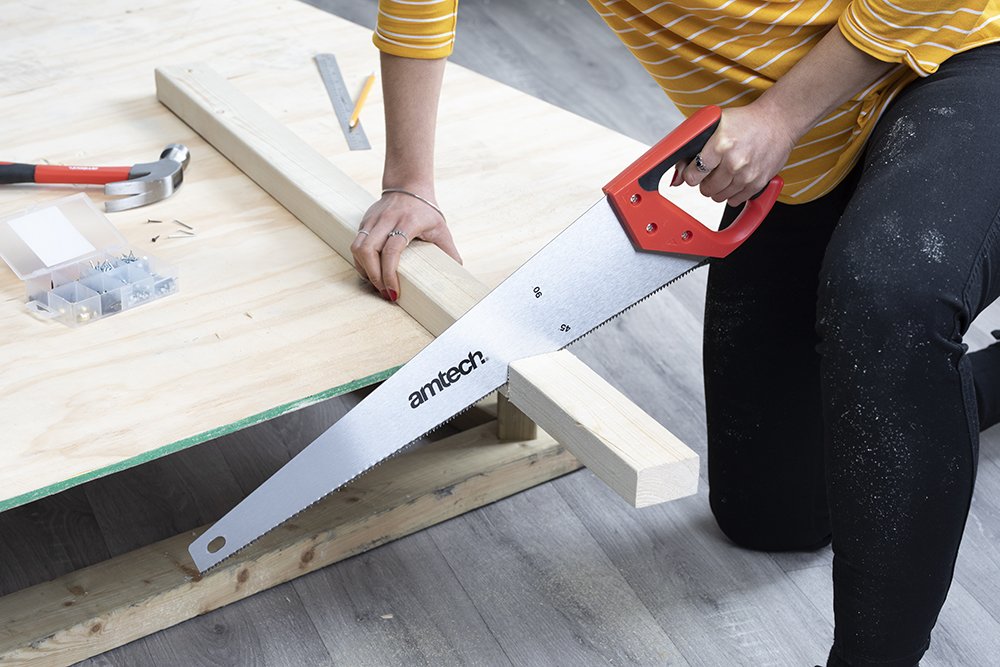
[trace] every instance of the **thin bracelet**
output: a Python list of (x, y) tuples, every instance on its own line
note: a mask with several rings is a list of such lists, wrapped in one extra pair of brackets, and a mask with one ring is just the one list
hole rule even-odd
[(422, 196), (404, 189), (398, 188), (387, 188), (382, 190), (382, 196), (388, 193), (399, 193), (408, 195), (421, 201), (435, 210), (442, 218), (447, 225), (446, 219), (441, 209), (436, 205)]

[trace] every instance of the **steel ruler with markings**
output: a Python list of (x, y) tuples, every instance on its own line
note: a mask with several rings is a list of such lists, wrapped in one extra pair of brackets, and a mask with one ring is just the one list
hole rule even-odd
[(351, 129), (349, 122), (354, 106), (334, 54), (318, 54), (314, 58), (346, 140), (351, 150), (366, 150), (371, 148), (360, 121)]

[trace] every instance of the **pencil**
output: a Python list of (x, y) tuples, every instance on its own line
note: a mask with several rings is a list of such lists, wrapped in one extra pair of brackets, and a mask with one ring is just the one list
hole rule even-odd
[(362, 108), (375, 81), (375, 74), (373, 71), (365, 82), (359, 95), (353, 111), (350, 118), (349, 127), (352, 129), (358, 124), (359, 118)]

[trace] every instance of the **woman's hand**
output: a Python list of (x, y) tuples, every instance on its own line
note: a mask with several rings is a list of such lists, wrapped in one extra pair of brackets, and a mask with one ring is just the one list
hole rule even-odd
[(702, 194), (718, 202), (727, 201), (730, 206), (738, 206), (760, 192), (775, 175), (783, 168), (796, 141), (795, 133), (783, 125), (782, 115), (764, 109), (759, 100), (744, 107), (723, 109), (719, 126), (700, 153), (700, 168), (697, 160), (687, 163), (678, 163), (671, 185), (678, 185), (683, 181), (693, 186), (698, 185)]
[(431, 197), (425, 197), (435, 205), (430, 205), (418, 198), (401, 192), (386, 192), (364, 215), (358, 235), (351, 247), (356, 269), (362, 277), (370, 281), (386, 300), (396, 301), (400, 291), (397, 270), (400, 256), (408, 244), (414, 240), (419, 239), (435, 244), (461, 264), (461, 259), (443, 215), (435, 208), (436, 204)]
[(700, 154), (703, 171), (695, 164), (679, 164), (673, 183), (678, 185), (682, 180), (692, 185), (699, 185), (702, 193), (717, 201), (725, 201), (734, 206), (743, 203), (762, 189), (772, 177), (783, 169), (795, 144), (829, 113), (899, 65), (882, 61), (853, 46), (838, 28), (833, 28), (809, 52), (755, 101), (743, 107), (725, 109), (718, 128)]

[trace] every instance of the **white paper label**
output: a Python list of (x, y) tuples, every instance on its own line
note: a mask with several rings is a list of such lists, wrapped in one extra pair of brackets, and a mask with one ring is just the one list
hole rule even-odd
[(95, 251), (94, 246), (76, 229), (68, 218), (58, 208), (50, 207), (9, 221), (10, 228), (19, 236), (48, 268)]

